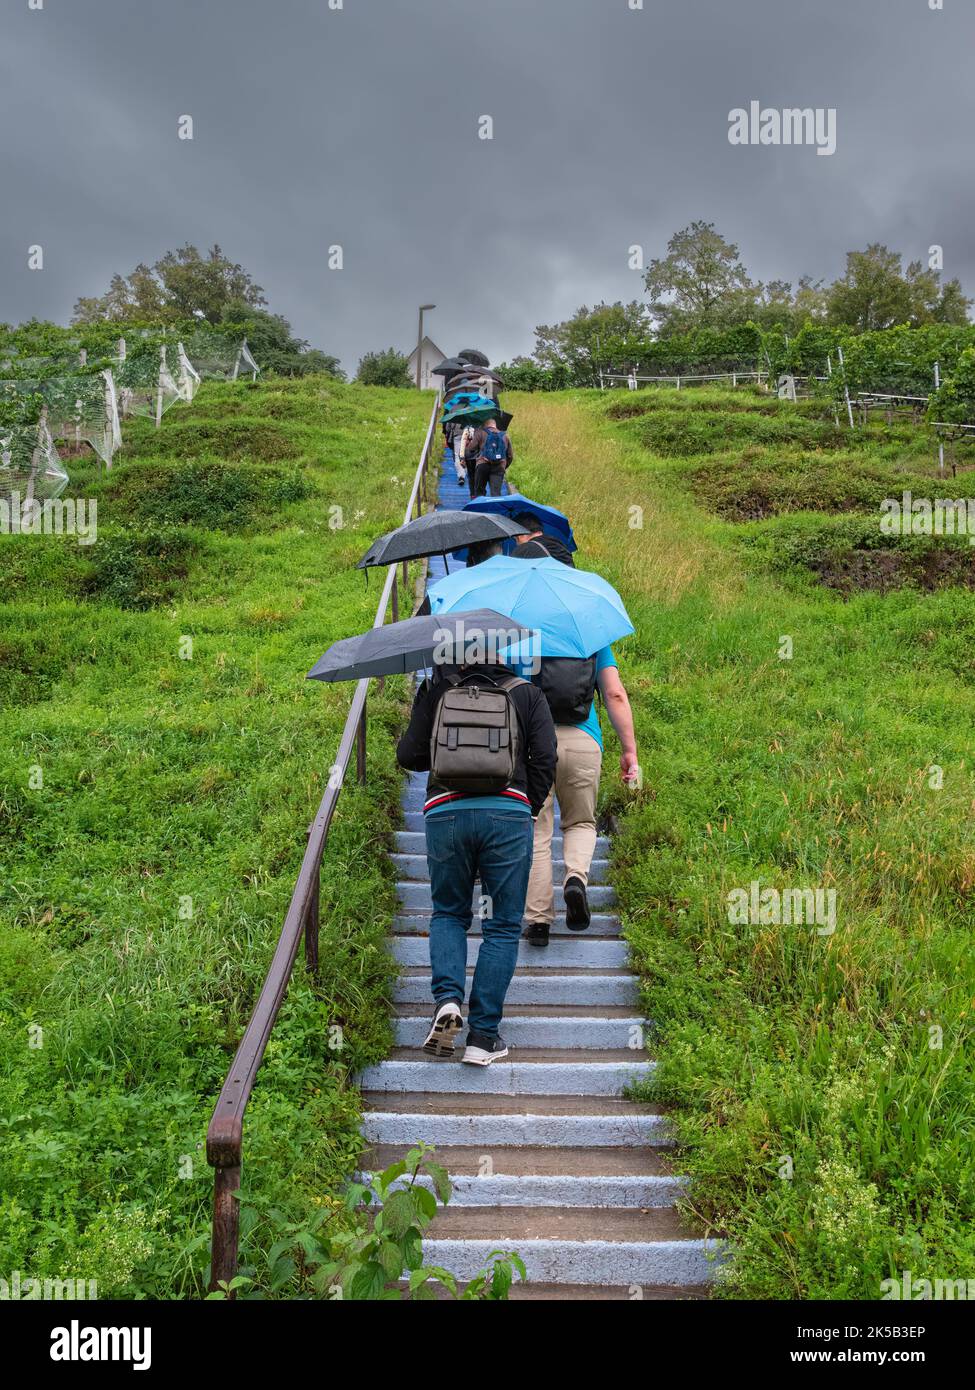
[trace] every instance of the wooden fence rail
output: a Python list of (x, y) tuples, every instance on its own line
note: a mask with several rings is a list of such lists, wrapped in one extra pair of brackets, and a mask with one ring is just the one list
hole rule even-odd
[[(356, 686), (330, 781), (309, 829), (306, 850), (270, 967), (213, 1111), (206, 1140), (207, 1159), (214, 1171), (210, 1290), (232, 1280), (237, 1270), (239, 1238), (239, 1190), (241, 1176), (244, 1114), (273, 1027), (289, 983), (303, 935), (307, 969), (314, 971), (318, 961), (320, 872), (331, 824), (354, 749), (357, 781), (365, 782), (368, 680), (361, 680)], [(432, 410), (403, 523), (420, 514), (426, 495), (426, 476), (435, 437), (440, 398), (439, 392)], [(397, 565), (389, 565), (373, 626), (383, 625), (390, 606), (394, 622), (399, 613)], [(408, 565), (403, 563), (404, 594), (408, 579)]]

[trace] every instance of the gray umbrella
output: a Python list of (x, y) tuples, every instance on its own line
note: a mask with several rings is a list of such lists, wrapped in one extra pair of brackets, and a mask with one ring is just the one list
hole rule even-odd
[(469, 368), (470, 364), (455, 357), (443, 359), (440, 364), (431, 369), (432, 374), (447, 376), (466, 372)]
[(480, 541), (503, 540), (521, 534), (527, 534), (526, 528), (506, 516), (484, 512), (479, 513), (448, 509), (428, 513), (376, 539), (358, 564), (357, 568), (367, 568), (461, 549)]
[(361, 679), (417, 671), (434, 664), (455, 665), (466, 662), (491, 663), (503, 661), (510, 648), (531, 636), (531, 630), (492, 609), (485, 608), (447, 615), (429, 615), (375, 627), (367, 632), (334, 643), (310, 671), (307, 678), (330, 682)]

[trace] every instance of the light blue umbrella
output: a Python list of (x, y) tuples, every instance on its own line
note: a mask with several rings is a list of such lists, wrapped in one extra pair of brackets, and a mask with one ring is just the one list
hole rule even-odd
[(528, 559), (498, 555), (476, 566), (452, 573), (428, 589), (432, 614), (461, 612), (488, 606), (541, 635), (539, 656), (585, 658), (635, 631), (619, 595), (602, 577), (594, 573), (572, 568), (548, 556)]
[(463, 510), (495, 512), (513, 517), (521, 513), (531, 514), (538, 519), (539, 527), (544, 533), (562, 540), (570, 551), (575, 551), (577, 547), (568, 518), (555, 508), (534, 501), (516, 492), (500, 497), (481, 496), (466, 504)]

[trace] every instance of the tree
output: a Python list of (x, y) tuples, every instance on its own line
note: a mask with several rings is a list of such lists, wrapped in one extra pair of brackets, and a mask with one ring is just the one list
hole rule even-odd
[(911, 262), (903, 273), (901, 255), (878, 243), (872, 243), (864, 251), (848, 252), (846, 274), (829, 288), (826, 301), (829, 323), (847, 326), (858, 332), (882, 330), (900, 324), (916, 327), (931, 323), (966, 324), (972, 301), (966, 298), (957, 278), (941, 287), (939, 272), (924, 269), (919, 261)]
[(202, 314), (210, 323), (218, 323), (226, 306), (231, 303), (243, 303), (252, 308), (258, 308), (267, 304), (262, 289), (240, 265), (229, 261), (216, 243), (204, 259), (192, 245), (186, 245), (175, 252), (168, 252), (155, 264), (154, 271), (161, 283), (167, 306), (179, 318)]
[(409, 387), (413, 385), (408, 372), (408, 358), (391, 347), (386, 350), (366, 353), (360, 361), (356, 379), (362, 384), (393, 387)]
[(654, 259), (645, 272), (644, 283), (651, 301), (650, 311), (656, 320), (660, 335), (682, 332), (699, 327), (716, 326), (726, 320), (721, 310), (727, 311), (742, 293), (755, 290), (740, 259), (738, 247), (723, 238), (712, 223), (697, 221), (673, 235), (668, 243), (666, 259)]
[(81, 297), (76, 303), (72, 322), (76, 324), (89, 324), (103, 320), (172, 323), (194, 317), (202, 317), (212, 324), (218, 324), (228, 303), (242, 303), (251, 308), (258, 308), (267, 304), (262, 289), (239, 264), (231, 262), (216, 243), (203, 257), (195, 246), (187, 244), (174, 251), (166, 252), (152, 267), (141, 262), (128, 277), (115, 274), (104, 297)]
[(570, 319), (554, 325), (541, 325), (536, 328), (535, 360), (543, 367), (569, 366), (574, 381), (592, 379), (596, 367), (639, 356), (640, 348), (651, 336), (652, 328), (647, 308), (635, 300), (629, 304), (618, 302), (611, 304), (601, 303), (591, 308), (581, 306)]

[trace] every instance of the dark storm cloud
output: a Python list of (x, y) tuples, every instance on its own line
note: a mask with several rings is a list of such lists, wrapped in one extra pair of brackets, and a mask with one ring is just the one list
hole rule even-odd
[[(369, 347), (410, 345), (419, 301), (436, 301), (429, 332), (448, 352), (471, 342), (500, 359), (531, 348), (534, 324), (563, 318), (584, 302), (641, 296), (640, 275), (627, 269), (627, 248), (636, 242), (657, 256), (673, 231), (696, 217), (715, 221), (758, 278), (838, 275), (846, 250), (880, 239), (914, 259), (943, 244), (947, 269), (975, 293), (970, 133), (975, 126), (975, 94), (967, 64), (975, 38), (975, 5), (953, 0), (934, 13), (926, 0), (647, 0), (638, 12), (625, 0), (346, 0), (338, 12), (325, 0), (47, 0), (38, 12), (24, 0), (0, 0), (0, 108), (3, 148), (0, 238), (0, 318), (67, 317), (78, 294), (102, 293), (110, 277), (189, 239), (202, 247), (215, 240), (251, 270), (302, 335), (341, 357), (349, 370)], [(838, 151), (826, 159), (810, 148), (733, 148), (728, 142), (728, 112), (756, 99), (766, 106), (835, 107)], [(194, 141), (177, 140), (177, 120), (186, 113), (195, 121)], [(26, 269), (31, 244), (44, 246), (45, 270)], [(476, 138), (481, 114), (494, 117), (494, 141)], [(328, 271), (327, 249), (343, 246), (344, 270)]]

